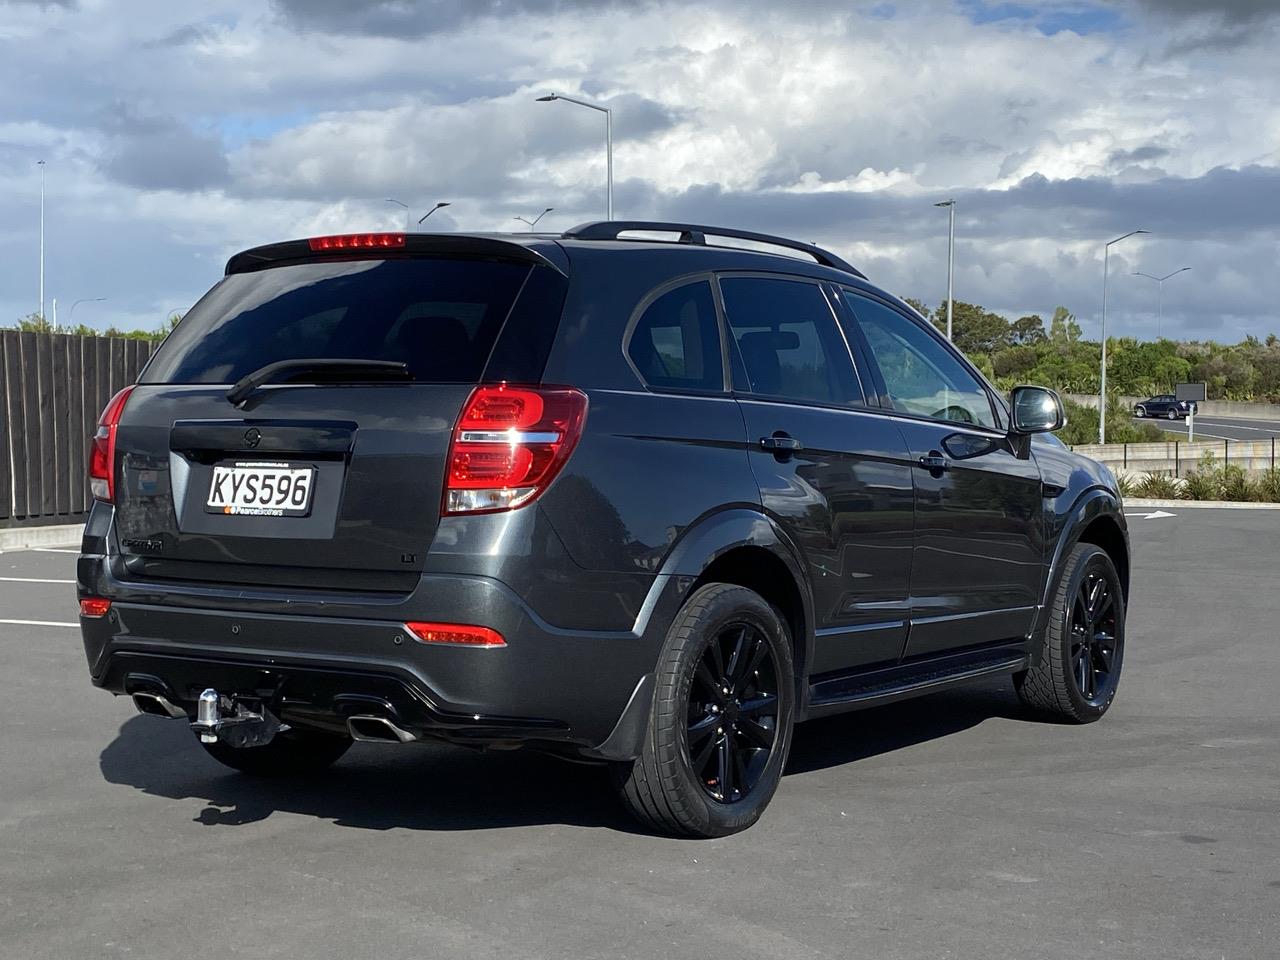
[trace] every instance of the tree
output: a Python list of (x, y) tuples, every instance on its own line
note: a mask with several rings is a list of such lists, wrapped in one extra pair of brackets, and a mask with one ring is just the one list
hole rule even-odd
[(1063, 306), (1057, 306), (1054, 311), (1051, 321), (1048, 337), (1050, 341), (1060, 344), (1067, 343), (1074, 343), (1080, 340), (1082, 331), (1073, 314)]
[[(1009, 345), (1010, 339), (1010, 325), (1001, 315), (986, 310), (981, 306), (961, 301), (953, 301), (953, 341), (958, 348), (968, 355), (981, 354), (991, 354)], [(946, 304), (942, 303), (935, 311), (931, 319), (937, 329), (946, 332)]]
[(1046, 341), (1046, 335), (1042, 319), (1038, 314), (1024, 316), (1013, 322), (1010, 328), (1010, 341), (1016, 345), (1032, 345)]

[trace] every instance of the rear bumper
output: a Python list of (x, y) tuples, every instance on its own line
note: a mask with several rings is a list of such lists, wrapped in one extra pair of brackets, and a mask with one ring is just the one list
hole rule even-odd
[[(476, 744), (552, 744), (606, 760), (634, 757), (636, 736), (648, 712), (648, 685), (667, 626), (680, 604), (675, 582), (658, 576), (632, 631), (564, 630), (545, 623), (500, 581), (475, 576), (424, 576), (411, 605), (372, 600), (366, 605), (338, 601), (333, 616), (314, 614), (326, 605), (317, 599), (245, 594), (237, 609), (229, 607), (226, 594), (178, 585), (159, 586), (115, 579), (106, 556), (83, 555), (77, 576), (80, 595), (106, 596), (114, 602), (107, 618), (80, 620), (92, 683), (120, 695), (156, 688), (191, 714), (202, 689), (263, 698), (285, 722), (324, 729), (344, 729), (347, 715), (381, 713), (420, 737)], [(420, 643), (403, 628), (405, 619), (487, 625), (505, 636), (505, 647), (478, 648)]]

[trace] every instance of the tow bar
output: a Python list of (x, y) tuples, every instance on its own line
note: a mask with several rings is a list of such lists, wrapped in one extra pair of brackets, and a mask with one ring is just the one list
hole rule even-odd
[(234, 747), (266, 746), (279, 733), (291, 729), (271, 713), (260, 700), (248, 700), (219, 694), (215, 689), (209, 688), (203, 691), (198, 700), (196, 719), (190, 724), (203, 743), (210, 744), (220, 741)]

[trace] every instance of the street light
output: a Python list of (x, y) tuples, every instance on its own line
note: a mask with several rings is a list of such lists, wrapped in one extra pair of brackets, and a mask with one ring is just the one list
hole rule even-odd
[(537, 102), (549, 102), (561, 100), (604, 113), (606, 118), (606, 151), (607, 173), (606, 211), (606, 219), (611, 221), (613, 217), (613, 160), (612, 137), (612, 113), (611, 109), (581, 100), (557, 94), (550, 94), (536, 98)]
[(548, 213), (553, 211), (553, 207), (546, 208), (532, 220), (519, 216), (513, 218), (517, 220), (528, 224), (531, 232), (535, 228), (537, 223)]
[(42, 159), (36, 162), (40, 168), (41, 181), (40, 196), (40, 228), (39, 251), (39, 316), (42, 323), (44, 321), (45, 309), (45, 276), (45, 177), (46, 161)]
[(411, 216), (409, 206), (401, 201), (391, 198), (386, 198), (385, 202), (392, 203), (401, 206), (405, 211), (405, 227), (406, 233), (410, 228), (410, 222)]
[(947, 317), (946, 336), (948, 341), (952, 341), (953, 283), (953, 267), (955, 212), (955, 199), (950, 199), (946, 201), (935, 203), (936, 207), (949, 207), (948, 277), (947, 294)]
[(1139, 229), (1127, 233), (1108, 242), (1104, 246), (1104, 267), (1101, 334), (1102, 340), (1101, 352), (1099, 412), (1099, 444), (1105, 444), (1106, 382), (1107, 335), (1106, 330), (1109, 251), (1110, 246), (1137, 234), (1145, 234), (1151, 231)]
[(68, 313), (68, 326), (71, 326), (76, 306), (85, 302), (103, 302), (108, 298), (102, 297), (94, 297), (92, 298), (85, 298), (79, 299), (73, 302)]
[(419, 219), (418, 223), (421, 224), (436, 211), (444, 207), (450, 206), (452, 202), (437, 202), (430, 210)]
[(1158, 283), (1158, 304), (1157, 341), (1161, 338), (1162, 313), (1163, 293), (1163, 282), (1172, 277), (1180, 273), (1192, 269), (1188, 266), (1185, 266), (1162, 277), (1157, 277), (1141, 272), (1134, 272), (1133, 275), (1144, 277), (1154, 280)]

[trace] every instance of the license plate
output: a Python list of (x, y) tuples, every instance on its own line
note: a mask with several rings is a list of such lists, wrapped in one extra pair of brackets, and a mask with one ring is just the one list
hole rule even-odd
[(316, 467), (264, 462), (237, 462), (214, 465), (205, 511), (209, 513), (248, 516), (299, 517), (309, 515)]

